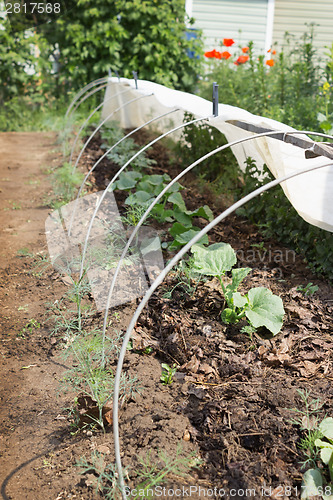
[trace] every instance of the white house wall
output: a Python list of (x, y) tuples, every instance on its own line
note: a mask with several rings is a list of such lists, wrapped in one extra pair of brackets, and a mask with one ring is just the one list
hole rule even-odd
[(263, 51), (265, 47), (266, 37), (267, 13), (268, 0), (191, 0), (191, 2), (187, 2), (188, 12), (190, 11), (195, 20), (195, 27), (203, 30), (206, 50), (210, 50), (214, 48), (218, 49), (223, 38), (233, 38), (237, 44), (247, 45), (250, 40), (253, 40), (258, 51)]
[(278, 43), (280, 47), (283, 43), (284, 35), (286, 31), (295, 36), (298, 41), (305, 31), (310, 29), (305, 25), (313, 22), (317, 25), (315, 28), (315, 36), (314, 43), (316, 47), (320, 49), (321, 53), (327, 52), (326, 46), (331, 46), (333, 39), (333, 0), (275, 0), (274, 26), (273, 33), (273, 41)]

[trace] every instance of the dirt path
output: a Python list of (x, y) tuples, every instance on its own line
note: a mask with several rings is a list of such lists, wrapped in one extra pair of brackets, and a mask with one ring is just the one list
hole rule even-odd
[(46, 249), (44, 230), (45, 219), (50, 211), (45, 202), (50, 190), (46, 171), (56, 159), (55, 135), (51, 133), (1, 133), (0, 138), (0, 298), (0, 363), (0, 490), (2, 498), (34, 500), (57, 497), (55, 490), (60, 494), (62, 486), (58, 476), (54, 474), (51, 457), (61, 440), (63, 420), (54, 420), (54, 416), (60, 413), (64, 398), (56, 399), (58, 384), (57, 379), (63, 368), (47, 356), (49, 337), (43, 338), (43, 327), (35, 327), (30, 323), (41, 324), (46, 300), (50, 300), (54, 292), (49, 283), (44, 283), (43, 277), (31, 275), (31, 254), (37, 254)]

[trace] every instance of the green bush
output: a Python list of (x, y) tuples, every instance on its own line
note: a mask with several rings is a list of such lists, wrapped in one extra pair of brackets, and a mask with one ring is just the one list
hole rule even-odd
[(132, 71), (137, 71), (139, 78), (146, 79), (175, 88), (189, 91), (194, 89), (200, 71), (201, 59), (196, 57), (190, 58), (187, 51), (195, 51), (199, 56), (202, 52), (202, 43), (199, 39), (186, 40), (185, 9), (184, 0), (79, 0), (76, 7), (53, 23), (43, 25), (40, 29), (50, 45), (49, 51), (55, 51), (56, 44), (60, 52), (60, 86), (66, 82), (67, 89), (75, 89), (90, 81), (107, 74), (109, 68), (116, 70), (123, 76), (133, 78)]

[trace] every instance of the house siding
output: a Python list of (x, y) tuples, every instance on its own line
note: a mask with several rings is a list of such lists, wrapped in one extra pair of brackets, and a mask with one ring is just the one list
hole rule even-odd
[(290, 34), (295, 36), (295, 40), (299, 40), (304, 33), (310, 29), (306, 24), (315, 23), (314, 40), (314, 45), (322, 55), (326, 51), (325, 46), (330, 46), (333, 41), (333, 0), (275, 0), (275, 7), (273, 33), (273, 43), (276, 42), (280, 47), (284, 45), (284, 36), (285, 32), (289, 32)]
[(191, 13), (195, 20), (195, 27), (203, 30), (205, 47), (208, 50), (215, 48), (218, 49), (223, 38), (234, 38), (237, 44), (247, 45), (250, 40), (254, 41), (257, 50), (263, 50), (265, 45), (267, 12), (267, 6), (268, 0), (192, 0), (191, 9)]

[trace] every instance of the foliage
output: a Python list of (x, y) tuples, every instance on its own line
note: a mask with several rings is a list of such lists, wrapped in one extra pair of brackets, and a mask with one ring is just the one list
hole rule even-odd
[(41, 26), (39, 30), (50, 44), (50, 52), (58, 48), (60, 52), (59, 60), (60, 66), (59, 80), (61, 86), (65, 84), (66, 88), (75, 89), (90, 81), (107, 74), (109, 68), (119, 71), (123, 76), (133, 78), (132, 71), (137, 71), (139, 78), (151, 80), (175, 88), (186, 90), (193, 90), (199, 71), (201, 60), (196, 57), (190, 58), (187, 51), (193, 51), (198, 55), (202, 53), (202, 45), (199, 32), (196, 39), (187, 40), (186, 35), (184, 0), (161, 1), (153, 0), (102, 0), (78, 0), (77, 6), (52, 23)]
[(174, 376), (177, 370), (177, 365), (175, 364), (171, 367), (167, 364), (166, 363), (162, 363), (162, 374), (160, 378), (160, 379), (164, 385), (169, 385), (172, 383), (173, 379)]
[[(301, 497), (303, 499), (307, 499), (314, 494), (320, 494), (324, 500), (332, 500), (333, 496), (333, 417), (325, 417), (318, 426), (318, 431), (321, 437), (317, 437), (314, 442), (314, 444), (319, 450), (320, 461), (327, 466), (327, 471), (321, 467), (319, 467), (307, 470), (303, 477), (302, 489), (303, 489)], [(326, 478), (328, 474), (329, 479)]]
[[(112, 397), (114, 388), (114, 378), (113, 373), (110, 368), (101, 366), (102, 358), (109, 362), (114, 359), (119, 350), (120, 334), (115, 331), (103, 341), (100, 331), (85, 332), (81, 330), (81, 335), (76, 336), (68, 346), (69, 348), (64, 352), (65, 357), (74, 355), (74, 360), (73, 367), (64, 374), (62, 381), (65, 386), (73, 389), (91, 398), (91, 403), (96, 405), (98, 409), (98, 414), (96, 415), (92, 412), (87, 411), (86, 415), (92, 422), (96, 422), (104, 430), (103, 413), (104, 409)], [(122, 374), (120, 385), (120, 402), (123, 404), (126, 400), (130, 398), (134, 399), (135, 395), (139, 390), (137, 379), (127, 377), (126, 374)]]
[(303, 436), (299, 443), (299, 447), (303, 452), (307, 458), (302, 463), (303, 467), (310, 465), (314, 466), (318, 457), (318, 453), (315, 446), (316, 439), (322, 436), (320, 431), (318, 430), (319, 418), (319, 413), (323, 406), (323, 404), (320, 399), (315, 399), (311, 397), (309, 392), (306, 388), (305, 390), (296, 390), (301, 399), (302, 407), (290, 410), (297, 414), (296, 418), (291, 419), (291, 423), (299, 426), (303, 434)]
[(0, 69), (0, 107), (4, 106), (4, 104), (17, 95), (29, 92), (29, 88), (33, 87), (36, 83), (36, 76), (29, 75), (27, 68), (33, 69), (36, 62), (36, 59), (33, 53), (33, 43), (36, 43), (36, 38), (31, 33), (30, 35), (23, 32), (17, 33), (11, 31), (11, 26), (8, 20), (1, 20), (2, 28), (0, 31), (0, 58), (1, 62)]
[[(184, 127), (181, 139), (178, 143), (176, 149), (177, 155), (185, 166), (189, 165), (211, 151), (228, 143), (222, 133), (214, 127), (209, 126), (208, 124), (199, 122)], [(227, 194), (239, 186), (240, 170), (236, 160), (229, 147), (228, 149), (212, 156), (195, 167), (195, 171), (200, 178), (206, 183), (214, 183), (215, 189), (225, 194)], [(190, 113), (184, 112), (184, 123), (189, 122), (195, 118)]]
[[(212, 210), (206, 205), (193, 211), (187, 209), (180, 190), (185, 188), (176, 181), (168, 190), (154, 207), (151, 212), (151, 216), (161, 223), (172, 222), (173, 224), (169, 231), (174, 240), (168, 245), (171, 250), (175, 249), (186, 244), (200, 228), (193, 225), (193, 217), (201, 217), (210, 221), (213, 217)], [(135, 187), (135, 191), (128, 196), (125, 201), (125, 205), (130, 206), (130, 213), (136, 210), (136, 207), (142, 207), (146, 209), (162, 191), (167, 185), (171, 179), (168, 174), (159, 174), (143, 175), (139, 172), (133, 170), (120, 173), (119, 180), (114, 183), (113, 189), (125, 190), (131, 192)], [(207, 237), (203, 237), (202, 242), (208, 242)]]
[(310, 281), (305, 287), (301, 286), (301, 285), (296, 288), (296, 290), (302, 292), (305, 296), (309, 296), (312, 295), (317, 292), (319, 288), (317, 285), (313, 285), (312, 281), (311, 283)]
[[(249, 42), (247, 47), (237, 48), (234, 56), (226, 57), (217, 51), (213, 57), (206, 54), (209, 59), (208, 70), (199, 90), (200, 94), (207, 99), (211, 99), (211, 82), (223, 83), (223, 92), (220, 97), (223, 104), (228, 104), (242, 108), (253, 113), (275, 119), (299, 129), (314, 130), (320, 127), (318, 117), (319, 112), (329, 119), (332, 112), (333, 94), (331, 87), (333, 70), (333, 52), (332, 48), (326, 55), (325, 65), (318, 64), (319, 57), (313, 44), (314, 36), (314, 25), (310, 25), (307, 30), (299, 40), (292, 35), (286, 32), (282, 48), (277, 48), (264, 55), (258, 55), (253, 42)], [(240, 50), (247, 53), (235, 59)], [(324, 81), (329, 85), (323, 88)]]
[[(309, 266), (315, 273), (324, 275), (333, 281), (333, 255), (331, 250), (333, 246), (333, 234), (320, 228), (311, 225), (300, 217), (285, 195), (281, 187), (278, 186), (264, 193), (247, 203), (246, 207), (239, 209), (237, 213), (248, 218), (259, 226), (263, 235), (267, 238), (274, 238), (304, 256)], [(238, 197), (244, 196), (257, 188), (274, 179), (269, 170), (265, 166), (262, 174), (253, 159), (247, 158), (244, 175), (244, 187)]]
[(71, 164), (66, 162), (60, 167), (56, 168), (53, 172), (53, 185), (54, 193), (55, 197), (47, 203), (55, 209), (73, 200), (77, 187), (80, 185), (84, 177), (84, 175), (77, 170), (73, 174), (73, 168)]
[(36, 320), (32, 318), (26, 324), (21, 330), (19, 334), (19, 336), (24, 338), (28, 333), (32, 333), (34, 329), (36, 329), (40, 328), (41, 324)]
[[(183, 456), (181, 447), (177, 446), (176, 456), (173, 458), (163, 451), (158, 451), (158, 456), (153, 459), (150, 452), (147, 452), (146, 456), (138, 456), (138, 469), (132, 472), (140, 483), (133, 488), (126, 486), (126, 495), (136, 499), (149, 497), (149, 490), (165, 482), (168, 477), (186, 477), (190, 469), (198, 466), (201, 462), (195, 457), (195, 453), (192, 453), (187, 456)], [(107, 464), (104, 454), (97, 451), (93, 451), (90, 458), (82, 457), (76, 464), (79, 468), (81, 474), (89, 473), (89, 478), (91, 482), (91, 486), (95, 487), (96, 494), (99, 493), (108, 500), (115, 500), (119, 498), (120, 490), (118, 482), (116, 468), (114, 464)]]
[[(112, 162), (121, 167), (126, 163), (141, 149), (134, 141), (131, 137), (121, 142), (106, 155)], [(107, 126), (102, 128), (101, 133), (102, 140), (104, 141), (101, 146), (102, 149), (109, 149), (111, 145), (115, 144), (123, 138), (124, 134), (116, 122), (112, 122)], [(131, 163), (132, 168), (141, 172), (142, 169), (150, 167), (156, 164), (156, 161), (148, 157), (146, 151), (142, 151)]]
[[(223, 243), (216, 243), (206, 247), (199, 245), (194, 245), (191, 250), (194, 255), (194, 267), (204, 275), (211, 276), (215, 276), (219, 279), (228, 307), (223, 310), (221, 314), (222, 321), (226, 323), (235, 323), (246, 316), (249, 322), (254, 328), (266, 327), (274, 336), (280, 331), (283, 323), (284, 310), (281, 298), (275, 295), (269, 290), (263, 287), (258, 287), (250, 289), (248, 293), (244, 295), (237, 291), (240, 284), (252, 269), (248, 268), (233, 268), (237, 261), (235, 252), (229, 244)], [(227, 271), (231, 271), (232, 275), (231, 283), (225, 285), (222, 278)]]

